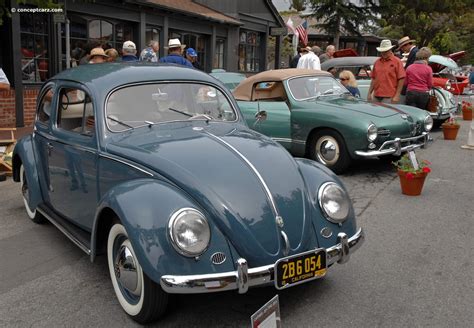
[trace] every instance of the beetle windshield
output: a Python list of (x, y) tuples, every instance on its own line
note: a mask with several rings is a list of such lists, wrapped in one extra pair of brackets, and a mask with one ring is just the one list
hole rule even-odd
[(114, 91), (107, 100), (106, 109), (107, 124), (111, 131), (118, 132), (137, 127), (171, 121), (188, 120), (225, 121), (234, 121), (238, 118), (235, 110), (227, 97), (219, 90), (212, 86), (195, 83), (159, 83), (128, 86)]
[(341, 84), (337, 80), (330, 76), (304, 76), (291, 79), (287, 82), (291, 93), (293, 97), (297, 100), (304, 100), (326, 96), (340, 95), (348, 92), (348, 90)]

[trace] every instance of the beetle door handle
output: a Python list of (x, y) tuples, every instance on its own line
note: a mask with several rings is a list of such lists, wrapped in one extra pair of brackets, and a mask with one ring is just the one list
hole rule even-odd
[(48, 142), (47, 145), (47, 147), (48, 155), (51, 156), (51, 152), (53, 148), (54, 148), (52, 144)]

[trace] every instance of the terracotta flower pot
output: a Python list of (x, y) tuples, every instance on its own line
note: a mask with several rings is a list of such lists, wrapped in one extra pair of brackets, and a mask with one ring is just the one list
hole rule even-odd
[(444, 139), (447, 140), (455, 140), (457, 136), (460, 125), (458, 124), (447, 124), (445, 123), (441, 125), (443, 130)]
[(462, 111), (463, 120), (466, 120), (471, 121), (472, 119), (472, 112), (474, 111), (467, 109), (463, 108)]
[(424, 172), (415, 173), (411, 173), (400, 170), (397, 170), (398, 174), (402, 191), (402, 195), (403, 194), (411, 196), (416, 196), (420, 195), (424, 184), (425, 179), (428, 173)]

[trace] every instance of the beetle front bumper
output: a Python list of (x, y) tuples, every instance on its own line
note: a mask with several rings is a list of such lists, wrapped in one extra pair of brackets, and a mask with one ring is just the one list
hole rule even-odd
[[(173, 275), (165, 275), (161, 277), (160, 284), (164, 291), (168, 293), (186, 294), (216, 292), (232, 290), (237, 290), (241, 294), (246, 293), (249, 287), (268, 285), (274, 281), (274, 264), (264, 266), (255, 268), (249, 268), (246, 260), (241, 258), (237, 260), (237, 270), (229, 272), (211, 274), (179, 276)], [(327, 249), (326, 248), (328, 266), (337, 262), (342, 264), (348, 261), (351, 253), (358, 249), (364, 241), (364, 234), (361, 228), (349, 239), (345, 233), (339, 233), (337, 239), (337, 244)]]
[[(421, 135), (413, 137), (405, 138), (396, 138), (393, 140), (386, 141), (377, 149), (365, 151), (356, 150), (354, 155), (360, 156), (366, 158), (388, 155), (394, 155), (398, 156), (402, 153), (413, 149), (422, 148), (426, 147), (431, 140), (430, 136), (428, 132), (423, 132)], [(403, 146), (402, 143), (406, 143), (408, 145)]]

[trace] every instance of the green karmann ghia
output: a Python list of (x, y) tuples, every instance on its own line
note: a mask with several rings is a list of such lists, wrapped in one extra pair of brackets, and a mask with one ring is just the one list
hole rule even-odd
[(336, 173), (343, 173), (355, 158), (396, 157), (408, 150), (426, 146), (430, 139), (429, 133), (434, 123), (428, 112), (411, 106), (390, 104), (370, 103), (359, 98), (353, 97), (347, 89), (329, 73), (315, 70), (297, 69), (282, 69), (263, 72), (243, 80), (233, 93), (247, 122), (251, 128), (270, 137), (281, 144), (295, 156), (304, 156), (316, 160), (330, 168)]

